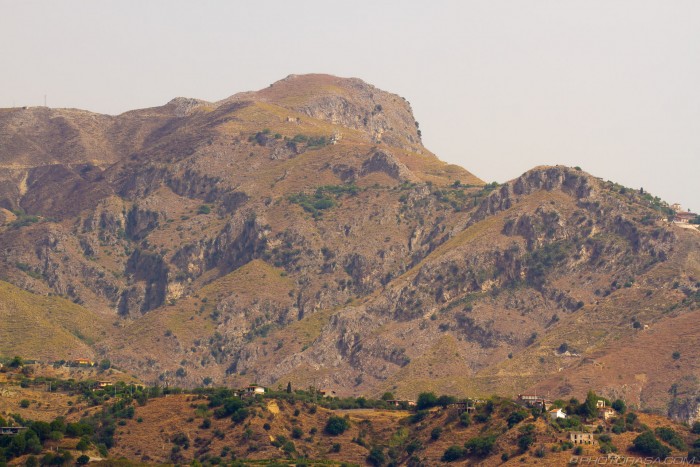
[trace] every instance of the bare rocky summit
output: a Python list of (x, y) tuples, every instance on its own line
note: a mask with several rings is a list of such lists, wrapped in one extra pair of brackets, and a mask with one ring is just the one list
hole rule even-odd
[[(193, 387), (211, 379), (215, 385), (261, 384), (329, 387), (341, 394), (380, 394), (387, 390), (406, 398), (426, 389), (461, 395), (539, 391), (553, 397), (580, 395), (590, 388), (642, 407), (669, 408), (687, 415), (698, 392), (698, 351), (692, 343), (700, 333), (700, 234), (668, 224), (666, 204), (649, 194), (598, 179), (574, 167), (538, 167), (503, 185), (486, 184), (464, 169), (440, 161), (422, 145), (418, 125), (406, 100), (358, 80), (322, 75), (292, 75), (260, 91), (241, 93), (215, 103), (180, 97), (161, 107), (108, 116), (76, 110), (36, 108), (0, 110), (0, 275), (16, 301), (27, 292), (71, 306), (72, 316), (82, 316), (73, 305), (94, 316), (89, 330), (62, 322), (78, 338), (26, 358), (59, 359), (81, 352), (105, 359), (149, 382)], [(22, 312), (45, 319), (46, 309), (27, 306)]]

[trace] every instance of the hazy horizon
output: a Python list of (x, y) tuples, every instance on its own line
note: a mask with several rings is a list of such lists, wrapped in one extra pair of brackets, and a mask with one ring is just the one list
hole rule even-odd
[(0, 107), (43, 105), (46, 94), (48, 107), (70, 107), (111, 114), (164, 104), (177, 95), (215, 101), (239, 92), (261, 89), (290, 74), (323, 73), (359, 78), (409, 100), (422, 130), (425, 146), (446, 161), (461, 165), (486, 181), (504, 182), (535, 166), (561, 164), (581, 167), (594, 175), (655, 194), (670, 203), (679, 202), (686, 208), (700, 210), (700, 94), (700, 1), (509, 1), (377, 2), (357, 1), (352, 8), (319, 1), (246, 3), (162, 1), (0, 1), (0, 45), (5, 73), (0, 74)]

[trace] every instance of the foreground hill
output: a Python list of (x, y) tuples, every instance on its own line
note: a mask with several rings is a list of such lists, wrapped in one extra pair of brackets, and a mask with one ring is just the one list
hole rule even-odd
[[(110, 117), (57, 109), (3, 109), (0, 132), (13, 143), (1, 146), (0, 253), (2, 280), (49, 300), (68, 299), (103, 326), (85, 350), (84, 340), (67, 344), (73, 351), (104, 357), (145, 381), (195, 387), (206, 381), (219, 385), (265, 384), (327, 387), (345, 395), (394, 393), (409, 398), (426, 389), (455, 395), (504, 394), (535, 390), (554, 398), (581, 394), (590, 387), (636, 406), (667, 410), (670, 403), (677, 417), (691, 421), (697, 394), (698, 356), (694, 346), (700, 290), (700, 233), (667, 223), (668, 207), (656, 197), (593, 177), (577, 168), (538, 167), (503, 185), (486, 184), (464, 169), (443, 163), (421, 145), (419, 129), (406, 100), (355, 79), (310, 75), (289, 77), (261, 91), (238, 94), (216, 103), (179, 98), (164, 106)], [(32, 340), (30, 333), (16, 332), (9, 339)], [(56, 125), (76, 129), (57, 133)], [(29, 359), (42, 356), (28, 348)]]
[[(320, 397), (318, 393), (301, 390), (271, 391), (251, 397), (240, 397), (230, 388), (196, 388), (186, 393), (179, 389), (136, 386), (116, 382), (121, 376), (103, 371), (99, 376), (115, 384), (102, 390), (89, 380), (79, 382), (47, 376), (45, 368), (31, 365), (0, 373), (0, 421), (4, 427), (25, 427), (16, 434), (0, 434), (0, 461), (15, 465), (35, 464), (38, 459), (44, 465), (99, 462), (107, 465), (178, 464), (217, 465), (404, 465), (416, 467), (438, 465), (566, 465), (583, 456), (597, 458), (602, 462), (658, 464), (684, 463), (680, 459), (700, 461), (700, 422), (690, 428), (661, 416), (627, 410), (619, 399), (612, 404), (589, 391), (585, 400), (553, 401), (568, 414), (566, 418), (553, 419), (536, 407), (527, 407), (497, 396), (484, 400), (457, 401), (451, 397), (424, 393), (418, 398), (418, 407), (400, 409), (385, 400), (393, 395), (387, 394), (381, 399)], [(608, 419), (600, 418), (596, 405), (603, 401), (612, 413)], [(573, 436), (587, 436), (585, 443), (577, 443)]]

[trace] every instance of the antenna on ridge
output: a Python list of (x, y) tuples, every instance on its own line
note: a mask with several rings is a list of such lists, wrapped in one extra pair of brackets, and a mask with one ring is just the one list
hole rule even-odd
[(45, 93), (44, 98), (44, 107), (47, 107), (47, 96)]

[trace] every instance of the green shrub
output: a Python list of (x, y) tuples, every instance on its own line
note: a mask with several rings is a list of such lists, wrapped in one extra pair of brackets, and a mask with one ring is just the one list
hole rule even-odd
[(544, 458), (546, 454), (546, 450), (544, 446), (545, 445), (540, 445), (535, 451), (534, 453), (536, 457), (540, 458)]
[(691, 431), (694, 434), (700, 434), (700, 421), (695, 421), (692, 426)]
[(448, 448), (443, 454), (441, 460), (445, 462), (451, 462), (459, 460), (465, 456), (465, 450), (462, 446), (454, 445)]
[(406, 446), (406, 450), (408, 454), (411, 454), (416, 451), (424, 448), (422, 442), (418, 439), (413, 438)]
[(695, 448), (697, 449), (691, 449), (688, 453), (688, 459), (695, 459), (696, 464), (700, 459), (700, 448)]
[(290, 440), (288, 440), (283, 444), (282, 449), (287, 455), (291, 455), (292, 453), (296, 452), (295, 444)]
[(635, 450), (643, 454), (664, 459), (670, 454), (671, 450), (659, 442), (651, 431), (646, 431), (634, 439), (633, 444)]
[(527, 451), (534, 441), (533, 435), (529, 433), (525, 433), (525, 434), (520, 435), (517, 442), (519, 449), (523, 452)]
[(612, 408), (621, 414), (624, 414), (626, 410), (626, 405), (624, 401), (620, 399), (616, 399), (612, 404)]
[(23, 359), (19, 356), (14, 356), (10, 362), (9, 365), (10, 368), (18, 368), (24, 365)]
[(339, 435), (346, 431), (350, 426), (349, 421), (345, 418), (337, 416), (331, 416), (328, 420), (326, 424), (324, 429), (325, 433), (330, 435), (335, 436)]
[(378, 467), (384, 465), (386, 459), (382, 447), (376, 446), (370, 450), (369, 454), (366, 459), (368, 463), (374, 466)]
[(496, 440), (496, 436), (485, 436), (483, 437), (479, 437), (473, 438), (467, 441), (464, 446), (467, 451), (471, 454), (477, 456), (482, 457), (486, 456), (491, 453)]
[(417, 412), (411, 415), (408, 419), (409, 423), (414, 424), (419, 422), (425, 419), (429, 413), (429, 411), (427, 410), (418, 410)]
[(687, 448), (686, 444), (680, 437), (672, 428), (666, 427), (658, 427), (655, 431), (656, 436), (657, 436), (662, 440), (679, 450), (686, 450)]
[(87, 451), (89, 449), (90, 445), (89, 441), (85, 438), (82, 438), (77, 444), (75, 449), (80, 451), (83, 452)]
[(507, 419), (508, 427), (511, 428), (515, 425), (519, 423), (527, 417), (527, 412), (522, 410), (521, 410), (511, 413)]

